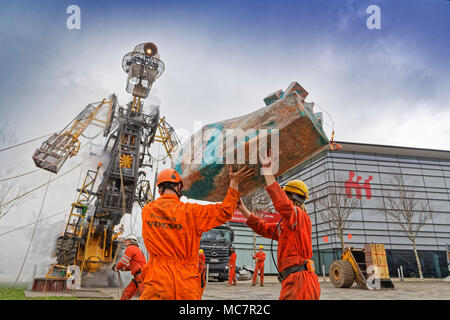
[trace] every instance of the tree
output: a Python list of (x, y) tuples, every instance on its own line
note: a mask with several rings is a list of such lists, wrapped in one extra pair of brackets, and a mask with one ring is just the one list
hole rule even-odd
[[(8, 202), (23, 193), (25, 188), (12, 181), (7, 179), (7, 173), (11, 172), (11, 168), (4, 169), (0, 168), (0, 220), (17, 204), (14, 202)], [(11, 130), (9, 130), (2, 124), (0, 127), (0, 149), (1, 149), (8, 144), (11, 144), (15, 142), (15, 137)], [(8, 159), (3, 154), (0, 159), (3, 163), (8, 163)]]
[(343, 251), (345, 246), (344, 239), (344, 234), (350, 225), (349, 218), (354, 209), (358, 206), (358, 199), (353, 197), (348, 197), (345, 191), (345, 185), (343, 180), (331, 181), (330, 176), (328, 179), (329, 183), (328, 187), (321, 191), (317, 192), (315, 196), (319, 220), (328, 225), (330, 230), (333, 230), (335, 235), (339, 237)]
[(432, 218), (432, 211), (430, 206), (426, 200), (418, 199), (413, 188), (407, 187), (401, 174), (393, 174), (391, 181), (391, 185), (393, 186), (393, 190), (383, 190), (383, 196), (378, 202), (378, 206), (386, 215), (390, 220), (398, 224), (407, 238), (411, 241), (415, 256), (419, 274), (421, 280), (423, 280), (422, 270), (416, 247), (416, 239), (418, 234), (427, 221)]
[[(7, 181), (5, 182), (0, 182), (0, 220), (16, 205), (14, 202), (8, 203), (10, 200), (18, 196), (23, 193), (24, 188), (16, 185), (16, 184)], [(0, 181), (4, 176), (0, 171)]]
[[(261, 187), (249, 195), (242, 197), (244, 204), (250, 212), (252, 212), (261, 219), (265, 218), (268, 212), (275, 212), (272, 201), (266, 191), (264, 187)], [(253, 254), (256, 254), (256, 234), (257, 233), (253, 232)]]

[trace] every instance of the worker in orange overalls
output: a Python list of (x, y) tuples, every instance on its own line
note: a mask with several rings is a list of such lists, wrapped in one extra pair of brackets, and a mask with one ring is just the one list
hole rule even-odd
[(117, 264), (113, 266), (113, 271), (130, 271), (134, 278), (133, 279), (124, 290), (121, 297), (121, 300), (130, 300), (138, 291), (140, 295), (144, 291), (144, 287), (142, 279), (142, 268), (145, 266), (146, 262), (144, 255), (140, 249), (138, 245), (138, 238), (134, 235), (128, 235), (125, 240), (126, 249), (122, 258)]
[(176, 170), (166, 169), (159, 173), (156, 184), (161, 197), (147, 204), (142, 211), (143, 228), (142, 233), (149, 257), (145, 267), (144, 292), (140, 298), (144, 300), (156, 299), (173, 300), (197, 300), (201, 299), (200, 276), (198, 269), (198, 252), (202, 233), (222, 224), (230, 220), (236, 208), (239, 197), (238, 187), (239, 183), (253, 176), (253, 171), (245, 166), (234, 173), (230, 165), (229, 175), (230, 179), (230, 184), (226, 195), (222, 203), (202, 205), (195, 203), (184, 203), (180, 201), (183, 184), (180, 176)]
[(281, 189), (273, 176), (272, 159), (268, 156), (259, 156), (262, 164), (261, 169), (267, 184), (266, 190), (271, 198), (275, 208), (282, 218), (278, 224), (266, 222), (250, 212), (240, 200), (237, 207), (247, 219), (246, 224), (258, 234), (278, 241), (277, 261), (281, 285), (280, 300), (318, 300), (320, 296), (320, 286), (317, 276), (314, 271), (314, 265), (312, 260), (311, 223), (303, 203), (308, 197), (308, 190), (306, 185), (303, 181), (297, 180), (290, 181)]
[(200, 274), (200, 281), (201, 295), (202, 295), (207, 282), (206, 275), (206, 258), (204, 253), (202, 249), (199, 250), (198, 270)]
[(236, 275), (235, 271), (236, 267), (236, 262), (237, 256), (233, 246), (230, 249), (230, 255), (228, 265), (229, 272), (228, 277), (228, 286), (236, 285), (237, 283)]
[(266, 256), (266, 255), (263, 251), (263, 247), (264, 246), (260, 245), (259, 250), (252, 258), (256, 260), (254, 272), (252, 280), (252, 286), (255, 286), (258, 274), (258, 270), (260, 274), (260, 286), (265, 286), (263, 285), (264, 281), (264, 263)]

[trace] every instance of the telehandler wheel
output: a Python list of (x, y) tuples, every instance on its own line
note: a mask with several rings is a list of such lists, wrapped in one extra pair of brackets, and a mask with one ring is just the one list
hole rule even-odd
[(73, 264), (75, 259), (77, 250), (77, 246), (74, 240), (72, 239), (66, 239), (66, 241), (63, 237), (59, 237), (57, 240), (56, 247), (56, 253), (57, 263), (61, 265), (68, 265)]
[(353, 268), (350, 262), (343, 260), (334, 260), (330, 266), (329, 273), (332, 284), (337, 288), (348, 288), (353, 284), (355, 276)]

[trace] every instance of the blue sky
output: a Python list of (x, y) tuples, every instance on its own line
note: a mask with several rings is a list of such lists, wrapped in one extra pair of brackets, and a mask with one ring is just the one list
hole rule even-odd
[[(291, 81), (298, 81), (310, 93), (307, 99), (319, 105), (332, 115), (335, 125), (336, 140), (450, 150), (450, 61), (450, 1), (432, 0), (346, 1), (340, 0), (288, 1), (56, 1), (0, 1), (0, 130), (13, 133), (16, 142), (20, 142), (60, 130), (89, 103), (98, 101), (114, 92), (123, 106), (131, 97), (125, 90), (126, 75), (121, 68), (122, 57), (139, 43), (152, 42), (157, 44), (167, 70), (155, 83), (145, 105), (158, 104), (167, 121), (177, 129), (193, 130), (195, 120), (205, 124), (223, 120), (249, 113), (263, 106), (263, 98), (268, 94), (287, 87)], [(69, 207), (75, 195), (75, 183), (90, 166), (88, 162), (82, 168), (52, 184), (48, 192), (59, 195), (45, 203), (44, 211), (49, 215)], [(35, 169), (31, 156), (40, 141), (0, 155), (2, 165), (0, 174), (14, 175)], [(37, 215), (43, 196), (43, 189), (18, 207), (0, 223), (8, 225), (20, 225), (31, 222)], [(381, 10), (381, 30), (369, 30), (366, 26), (367, 6), (377, 4)], [(74, 3), (81, 8), (81, 30), (68, 30), (66, 8)], [(22, 182), (29, 188), (48, 180), (48, 172), (38, 172)], [(83, 153), (67, 162), (63, 170), (71, 168), (88, 155)], [(330, 128), (325, 125), (325, 130), (330, 137)], [(326, 124), (333, 122), (325, 115)]]
[[(125, 91), (126, 76), (121, 67), (122, 57), (139, 43), (151, 41), (157, 44), (167, 70), (155, 83), (145, 105), (159, 104), (163, 115), (177, 129), (193, 130), (195, 121), (210, 123), (249, 113), (263, 106), (263, 99), (267, 94), (287, 87), (291, 81), (298, 81), (310, 92), (309, 99), (329, 112), (334, 119), (336, 140), (442, 149), (449, 149), (450, 94), (449, 57), (450, 1), (428, 0), (353, 1), (318, 0), (306, 1), (1, 1), (0, 24), (0, 64), (0, 129), (13, 132), (18, 142), (60, 130), (88, 103), (98, 101), (114, 92), (123, 106), (131, 99)], [(367, 6), (377, 4), (381, 10), (381, 30), (369, 30), (366, 26)], [(81, 30), (68, 30), (66, 8), (73, 3), (81, 8)], [(19, 150), (18, 158), (26, 160), (26, 169), (32, 169), (32, 148)], [(330, 137), (332, 120), (325, 116), (325, 131)]]
[[(158, 45), (167, 70), (154, 86), (152, 101), (161, 104), (162, 111), (175, 127), (191, 128), (194, 120), (212, 122), (249, 112), (262, 105), (262, 99), (267, 93), (286, 88), (290, 81), (296, 80), (310, 92), (310, 98), (331, 113), (336, 124), (336, 137), (341, 140), (423, 147), (447, 148), (443, 141), (415, 140), (418, 146), (405, 141), (400, 134), (387, 141), (382, 133), (385, 127), (395, 127), (393, 118), (403, 125), (416, 113), (422, 119), (426, 109), (430, 113), (446, 112), (449, 62), (450, 5), (448, 1), (428, 0), (355, 1), (321, 0), (315, 1), (32, 1), (3, 1), (0, 26), (2, 42), (0, 53), (2, 68), (0, 87), (0, 105), (2, 116), (10, 125), (21, 121), (29, 129), (19, 138), (49, 131), (41, 126), (48, 121), (53, 125), (47, 129), (56, 130), (60, 126), (53, 118), (70, 121), (72, 115), (84, 105), (110, 92), (116, 92), (121, 102), (125, 104), (129, 96), (124, 92), (125, 76), (120, 66), (121, 58), (138, 43), (152, 41)], [(66, 25), (66, 7), (75, 3), (81, 7), (81, 30), (67, 30)], [(366, 9), (372, 3), (381, 7), (381, 30), (369, 30), (366, 26)], [(365, 124), (361, 128), (364, 132), (347, 131), (348, 122)], [(38, 123), (35, 115), (49, 112)], [(367, 111), (374, 115), (368, 118)]]

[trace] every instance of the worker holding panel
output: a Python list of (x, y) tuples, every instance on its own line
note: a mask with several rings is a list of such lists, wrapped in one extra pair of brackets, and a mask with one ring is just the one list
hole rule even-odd
[(197, 300), (201, 299), (200, 276), (198, 269), (198, 252), (202, 233), (229, 221), (232, 217), (237, 205), (240, 195), (238, 189), (239, 183), (252, 177), (253, 171), (245, 166), (234, 173), (230, 165), (229, 173), (230, 183), (226, 196), (222, 203), (203, 205), (195, 203), (184, 203), (180, 201), (183, 184), (180, 175), (176, 170), (168, 169), (161, 171), (157, 178), (157, 185), (160, 197), (146, 205), (142, 211), (143, 228), (142, 233), (149, 256), (147, 264), (144, 269), (145, 275), (144, 283), (145, 287), (144, 292), (141, 296), (141, 300)]
[(317, 276), (314, 271), (314, 265), (312, 260), (311, 223), (303, 203), (308, 197), (308, 190), (304, 182), (297, 180), (291, 181), (281, 189), (273, 175), (270, 155), (260, 156), (263, 174), (267, 183), (266, 190), (271, 198), (276, 211), (283, 217), (278, 224), (266, 222), (250, 212), (240, 200), (237, 207), (247, 219), (246, 224), (258, 234), (267, 238), (271, 238), (278, 241), (277, 261), (279, 273), (279, 279), (282, 285), (279, 300), (318, 300), (320, 295), (320, 286)]

